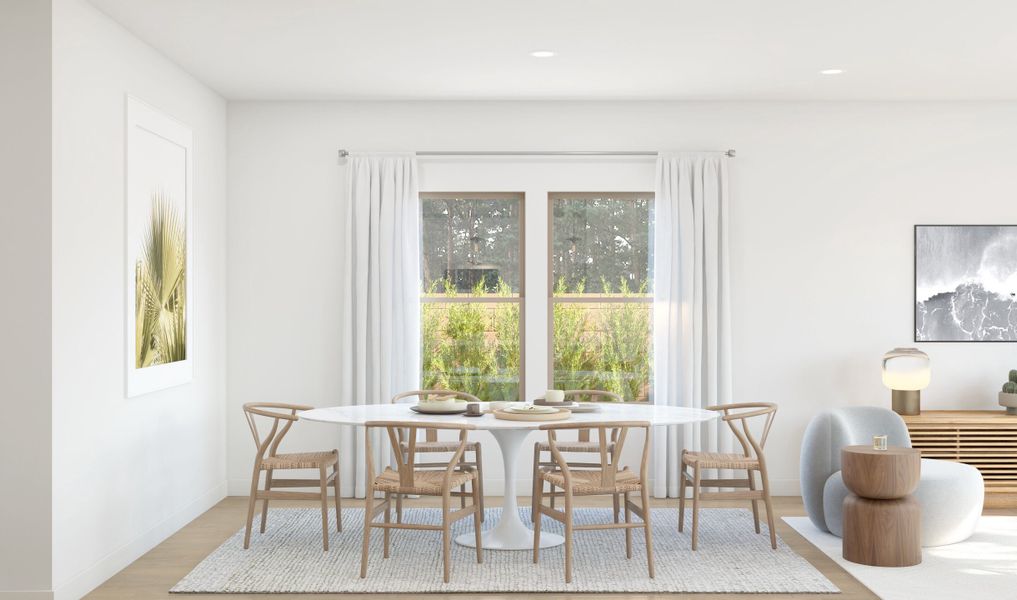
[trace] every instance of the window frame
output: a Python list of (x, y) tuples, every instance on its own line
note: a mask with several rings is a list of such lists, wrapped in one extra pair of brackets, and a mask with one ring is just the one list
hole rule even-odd
[[(635, 200), (648, 198), (656, 205), (655, 192), (616, 192), (598, 191), (596, 192), (548, 192), (547, 197), (547, 332), (548, 386), (554, 386), (554, 371), (554, 319), (556, 303), (579, 304), (583, 303), (598, 304), (622, 304), (627, 303), (652, 304), (654, 300), (652, 292), (646, 296), (607, 298), (601, 295), (593, 294), (557, 299), (554, 294), (554, 204), (555, 200), (578, 199), (576, 200), (593, 199), (606, 197)], [(634, 400), (626, 404), (653, 404), (652, 377), (651, 379), (651, 391), (646, 401), (640, 402)], [(651, 258), (648, 263), (649, 276), (652, 277), (653, 259)], [(653, 240), (652, 235), (649, 241), (652, 249)]]
[[(526, 196), (525, 192), (473, 192), (455, 191), (453, 192), (418, 192), (418, 198), (420, 203), (421, 221), (421, 244), (423, 244), (423, 203), (428, 201), (447, 200), (474, 200), (519, 201), (519, 277), (518, 294), (508, 297), (460, 295), (451, 298), (444, 295), (428, 296), (421, 287), (419, 298), (421, 305), (432, 303), (441, 304), (464, 303), (494, 303), (517, 304), (519, 312), (519, 322), (518, 326), (520, 350), (519, 363), (519, 381), (518, 388), (519, 402), (525, 399), (525, 374), (526, 368), (525, 353), (525, 298), (526, 276), (525, 266), (526, 230), (525, 212)], [(420, 362), (421, 376), (423, 376), (423, 354)]]

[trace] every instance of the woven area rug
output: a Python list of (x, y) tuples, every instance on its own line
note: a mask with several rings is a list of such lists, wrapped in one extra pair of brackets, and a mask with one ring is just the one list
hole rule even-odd
[[(474, 550), (453, 543), (451, 582), (442, 583), (440, 532), (393, 530), (391, 558), (383, 560), (381, 530), (372, 533), (367, 579), (359, 578), (363, 523), (363, 509), (344, 509), (344, 532), (332, 531), (329, 552), (321, 551), (321, 517), (319, 509), (271, 509), (265, 534), (253, 533), (250, 550), (242, 550), (243, 532), (241, 528), (169, 591), (177, 593), (406, 593), (437, 592), (645, 592), (812, 593), (836, 593), (840, 591), (814, 567), (778, 539), (778, 550), (771, 550), (765, 523), (762, 534), (754, 534), (750, 511), (742, 509), (706, 509), (701, 512), (699, 551), (690, 551), (689, 528), (678, 534), (676, 509), (653, 509), (653, 530), (656, 578), (648, 579), (642, 531), (633, 531), (633, 559), (625, 559), (623, 530), (576, 532), (573, 584), (563, 582), (564, 548), (542, 549), (539, 564), (533, 564), (531, 551), (485, 551), (483, 564), (476, 564)], [(577, 509), (576, 524), (610, 522), (610, 508)], [(404, 511), (404, 521), (439, 523), (441, 513), (435, 509), (417, 508)], [(472, 518), (458, 521), (453, 534), (472, 532)], [(544, 529), (561, 534), (562, 525), (545, 517)], [(487, 510), (485, 526), (493, 526), (501, 509)], [(520, 509), (521, 517), (528, 523), (529, 509)]]

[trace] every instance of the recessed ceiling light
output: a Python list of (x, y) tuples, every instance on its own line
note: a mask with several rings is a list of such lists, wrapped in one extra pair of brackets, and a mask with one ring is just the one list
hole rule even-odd
[(531, 56), (537, 58), (548, 58), (553, 57), (557, 54), (553, 51), (547, 50), (537, 50), (530, 53)]
[(843, 73), (844, 71), (841, 69), (825, 69), (818, 72), (822, 75), (838, 75)]

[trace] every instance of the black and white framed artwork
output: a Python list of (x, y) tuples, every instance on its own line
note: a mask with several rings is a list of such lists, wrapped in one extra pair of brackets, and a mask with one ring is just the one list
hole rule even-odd
[(1017, 342), (1017, 225), (915, 225), (915, 342)]

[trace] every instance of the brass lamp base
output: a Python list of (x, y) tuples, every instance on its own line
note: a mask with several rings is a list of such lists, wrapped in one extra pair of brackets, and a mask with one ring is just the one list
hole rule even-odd
[(916, 390), (892, 390), (892, 410), (901, 415), (920, 415), (920, 391)]

